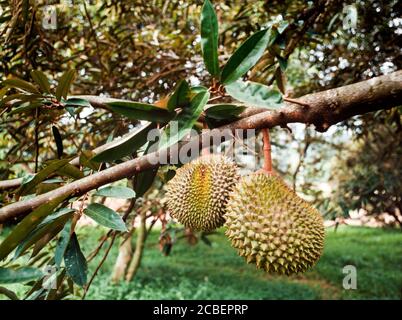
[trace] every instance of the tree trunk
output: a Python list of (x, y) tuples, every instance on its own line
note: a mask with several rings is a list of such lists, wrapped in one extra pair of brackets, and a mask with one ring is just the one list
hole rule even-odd
[(402, 208), (400, 206), (396, 206), (392, 211), (391, 209), (389, 213), (394, 217), (395, 221), (395, 225), (398, 226), (402, 231), (402, 221), (400, 220), (400, 216), (402, 213)]
[(119, 252), (112, 274), (112, 280), (115, 284), (125, 278), (124, 277), (126, 273), (127, 268), (132, 258), (133, 250), (131, 240), (133, 234), (130, 232), (126, 237), (125, 236), (121, 245), (120, 244)]
[(140, 214), (140, 224), (138, 228), (137, 235), (136, 246), (135, 251), (126, 275), (126, 281), (131, 281), (135, 276), (139, 268), (141, 263), (144, 246), (146, 237), (146, 212), (144, 209)]

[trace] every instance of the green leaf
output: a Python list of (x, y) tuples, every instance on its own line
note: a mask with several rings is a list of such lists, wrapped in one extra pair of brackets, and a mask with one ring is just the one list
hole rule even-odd
[(38, 195), (43, 194), (58, 188), (59, 186), (60, 188), (60, 182), (54, 183), (49, 183), (46, 181), (45, 181), (36, 186), (35, 191), (36, 195)]
[(14, 270), (10, 268), (6, 268), (0, 267), (0, 283), (3, 284), (8, 284), (26, 282), (31, 280), (35, 280), (43, 276), (44, 275), (42, 271), (36, 268), (30, 267), (25, 267), (19, 268)]
[(248, 81), (243, 81), (239, 80), (237, 81), (225, 86), (225, 89), (228, 94), (239, 101), (243, 102), (248, 106), (274, 109), (280, 106), (282, 102), (282, 97), (281, 93), (262, 84), (254, 82)]
[(19, 299), (16, 293), (4, 287), (0, 286), (0, 295), (4, 295), (11, 300), (19, 300)]
[(55, 178), (50, 178), (45, 180), (44, 182), (43, 180), (43, 184), (54, 184), (63, 183), (64, 181), (63, 179), (58, 177), (53, 177)]
[(268, 46), (274, 42), (276, 38), (276, 33), (272, 32), (272, 29), (266, 29), (258, 32), (249, 37), (234, 53), (230, 58), (224, 67), (221, 74), (221, 83), (225, 85), (229, 84), (237, 80), (253, 67), (261, 57)]
[(24, 91), (33, 93), (37, 94), (40, 93), (38, 89), (35, 86), (28, 82), (24, 80), (17, 78), (12, 78), (3, 81), (2, 84), (6, 86), (19, 89)]
[(57, 127), (56, 126), (52, 126), (52, 131), (56, 144), (57, 150), (57, 154), (59, 159), (62, 157), (63, 153), (63, 147), (62, 138), (60, 133)]
[(70, 116), (74, 118), (75, 114), (75, 110), (74, 107), (70, 106), (66, 106), (65, 108), (66, 110), (70, 115)]
[(280, 57), (282, 56), (277, 56), (278, 61), (280, 66), (280, 69), (284, 72), (286, 70), (288, 62), (287, 59)]
[(145, 170), (138, 173), (135, 178), (135, 187), (134, 187), (136, 194), (137, 197), (142, 197), (149, 189), (152, 185), (158, 171), (158, 168), (153, 168), (151, 169)]
[(82, 252), (76, 235), (74, 232), (71, 236), (69, 243), (65, 251), (64, 256), (64, 260), (67, 273), (72, 280), (79, 286), (84, 286), (87, 281), (87, 263), (85, 257)]
[(192, 87), (191, 88), (192, 94), (196, 94), (201, 92), (206, 91), (209, 89), (204, 86), (194, 86)]
[(13, 251), (26, 236), (48, 215), (62, 202), (70, 195), (66, 194), (40, 206), (35, 210), (28, 215), (16, 226), (8, 236), (0, 245), (0, 261), (7, 257), (9, 253)]
[(37, 185), (48, 177), (48, 176), (67, 164), (69, 161), (69, 159), (63, 159), (61, 160), (54, 160), (48, 163), (50, 163), (50, 164), (36, 174), (33, 179), (32, 179), (28, 182), (25, 184), (21, 185), (21, 186), (16, 193), (18, 197), (19, 196), (29, 194), (35, 187)]
[(62, 98), (66, 99), (71, 86), (74, 80), (75, 76), (75, 70), (71, 69), (65, 72), (61, 77), (58, 84), (56, 91), (56, 99), (61, 102), (61, 98)]
[[(202, 112), (204, 107), (209, 99), (209, 91), (201, 91), (192, 99), (190, 104), (188, 108), (183, 109), (183, 111), (177, 115), (177, 117), (172, 121), (171, 121), (169, 126), (164, 132), (159, 143), (159, 149), (166, 148), (176, 143), (189, 133), (191, 129), (199, 117)], [(172, 124), (174, 121), (178, 125), (173, 129)], [(173, 131), (175, 132), (171, 131), (177, 129), (177, 132)]]
[(211, 105), (206, 108), (205, 113), (208, 118), (211, 118), (217, 120), (224, 120), (236, 118), (245, 110), (245, 106), (241, 106), (232, 104), (214, 104), (216, 105)]
[(91, 160), (94, 156), (95, 158), (95, 153), (89, 150), (82, 150), (80, 155), (79, 160), (80, 165), (81, 165), (96, 171), (99, 169), (100, 164), (96, 162)]
[[(18, 246), (15, 253), (14, 258), (15, 259), (19, 257), (34, 244), (43, 238), (46, 234), (51, 233), (53, 234), (53, 237), (48, 239), (49, 242), (57, 233), (61, 231), (67, 221), (71, 218), (72, 214), (75, 210), (67, 210), (69, 211), (64, 211), (57, 213), (48, 216), (48, 217), (31, 232), (29, 234)], [(46, 221), (44, 221), (48, 218), (51, 218)]]
[(124, 222), (120, 216), (113, 210), (101, 204), (96, 203), (92, 203), (85, 208), (84, 211), (85, 214), (101, 225), (116, 230), (126, 232), (127, 230), (126, 226)]
[[(158, 167), (157, 167), (150, 169), (139, 172), (135, 174), (134, 185), (134, 190), (136, 194), (137, 197), (142, 197), (149, 189), (152, 185), (158, 171)], [(145, 154), (149, 154), (149, 151), (150, 153), (154, 144), (155, 143), (149, 143), (144, 153)]]
[(4, 15), (0, 17), (0, 23), (3, 23), (12, 19), (12, 15)]
[(69, 163), (67, 163), (67, 164), (63, 166), (56, 171), (58, 175), (71, 177), (75, 179), (80, 179), (85, 176), (84, 175), (82, 171), (80, 170), (75, 166)]
[(21, 183), (22, 185), (26, 184), (32, 180), (33, 180), (33, 179), (35, 176), (35, 174), (28, 174), (22, 177), (22, 183)]
[(180, 81), (175, 90), (173, 94), (169, 99), (168, 101), (167, 108), (169, 112), (174, 112), (175, 108), (187, 106), (190, 102), (191, 98), (190, 97), (191, 92), (188, 84), (185, 80), (181, 80), (183, 81)]
[(45, 288), (43, 288), (43, 279), (40, 279), (31, 285), (33, 286), (31, 286), (23, 299), (24, 300), (34, 300), (41, 294), (45, 291)]
[(38, 229), (40, 227), (42, 227), (50, 223), (63, 216), (68, 215), (69, 215), (77, 210), (74, 209), (72, 208), (61, 208), (49, 215), (38, 225)]
[(23, 102), (28, 102), (26, 101), (32, 102), (43, 101), (44, 97), (40, 94), (22, 93), (18, 94), (16, 94), (10, 95), (3, 99), (3, 101), (10, 101), (14, 99), (15, 97), (15, 100), (19, 100)]
[(145, 120), (153, 122), (168, 122), (174, 115), (166, 110), (150, 104), (136, 102), (122, 101), (114, 101), (106, 104), (111, 111), (121, 114), (130, 119), (135, 120)]
[(280, 21), (278, 25), (276, 26), (277, 28), (278, 33), (281, 34), (284, 32), (289, 25), (289, 22), (287, 21)]
[(286, 90), (285, 87), (285, 76), (280, 67), (278, 67), (275, 72), (275, 78), (278, 89), (279, 89), (284, 95)]
[(91, 159), (92, 161), (99, 162), (109, 162), (120, 159), (124, 157), (132, 154), (136, 151), (147, 142), (148, 132), (156, 127), (156, 123), (150, 123), (135, 131), (122, 141), (120, 141), (115, 145), (103, 151)]
[(40, 107), (44, 104), (41, 102), (26, 102), (13, 109), (7, 114), (11, 116), (12, 115), (21, 113), (25, 112), (30, 111), (37, 108), (38, 107)]
[(134, 191), (130, 188), (122, 186), (107, 186), (96, 191), (94, 195), (96, 196), (109, 197), (115, 198), (126, 199), (134, 198), (136, 195)]
[[(37, 96), (38, 97), (42, 97), (40, 95), (20, 93), (16, 93), (18, 94), (12, 94), (2, 98), (0, 102), (0, 106), (2, 106), (8, 102), (11, 101), (15, 100), (19, 100), (23, 101), (30, 100), (33, 96), (35, 100)], [(4, 89), (8, 89), (8, 87), (4, 87), (2, 90)]]
[(92, 107), (92, 106), (89, 101), (86, 100), (81, 98), (70, 98), (65, 101), (65, 106), (68, 107)]
[(205, 0), (201, 13), (201, 45), (204, 62), (209, 73), (214, 77), (218, 77), (220, 72), (219, 68), (218, 53), (218, 22), (216, 14), (214, 8), (209, 0)]
[(60, 234), (60, 236), (57, 243), (55, 251), (55, 262), (56, 266), (60, 266), (67, 247), (70, 241), (71, 224), (72, 224), (71, 220), (68, 220)]
[(241, 105), (227, 104), (216, 104), (214, 105), (207, 105), (205, 112), (206, 117), (205, 119), (207, 124), (209, 128), (216, 128), (233, 121), (237, 119), (240, 113), (244, 111), (246, 107)]
[(45, 74), (41, 71), (37, 70), (33, 70), (30, 74), (35, 83), (38, 84), (41, 90), (46, 93), (51, 93), (50, 89), (50, 85), (48, 80)]
[(1, 88), (0, 91), (0, 101), (2, 100), (7, 93), (9, 89), (9, 88), (5, 86), (6, 87)]

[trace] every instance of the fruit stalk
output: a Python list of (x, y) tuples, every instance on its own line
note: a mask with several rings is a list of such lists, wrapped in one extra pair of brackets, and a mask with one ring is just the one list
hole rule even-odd
[[(206, 146), (201, 149), (201, 156), (205, 156), (210, 154), (210, 151), (209, 146)], [(208, 124), (205, 122), (203, 122), (203, 130), (209, 130)]]
[(262, 128), (263, 138), (263, 143), (264, 161), (264, 165), (263, 170), (270, 173), (271, 171), (272, 173), (272, 167), (271, 148), (269, 132), (269, 129), (265, 128), (263, 130)]

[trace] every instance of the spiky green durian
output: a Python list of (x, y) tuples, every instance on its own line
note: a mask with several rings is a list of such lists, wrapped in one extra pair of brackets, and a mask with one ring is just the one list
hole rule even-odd
[(248, 263), (254, 263), (257, 267), (271, 273), (289, 274), (304, 272), (315, 264), (321, 255), (324, 243), (324, 229), (323, 220), (319, 212), (298, 196), (278, 177), (272, 174), (261, 173), (243, 177), (238, 183), (231, 194), (227, 209), (226, 218), (227, 235), (231, 241), (232, 246), (238, 250), (239, 255), (243, 256)]
[(205, 155), (189, 163), (178, 169), (174, 178), (170, 180), (167, 186), (167, 206), (172, 216), (185, 226), (197, 231), (211, 231), (223, 225), (225, 221), (224, 216), (230, 191), (232, 190), (239, 177), (237, 170), (237, 166), (229, 159), (220, 155)]

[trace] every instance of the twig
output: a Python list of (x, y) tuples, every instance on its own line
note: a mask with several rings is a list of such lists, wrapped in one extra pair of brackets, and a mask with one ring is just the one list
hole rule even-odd
[(81, 217), (83, 213), (85, 202), (87, 201), (88, 197), (88, 193), (85, 193), (83, 197), (81, 199), (80, 206), (78, 212), (75, 213), (73, 217), (72, 222), (70, 233), (71, 234), (73, 234), (75, 230), (76, 225)]
[(224, 94), (225, 95), (220, 95), (209, 99), (208, 102), (209, 103), (214, 101), (217, 100), (221, 99), (225, 97), (228, 97), (228, 95)]
[(89, 255), (86, 260), (89, 262), (97, 255), (103, 246), (104, 244), (110, 236), (112, 234), (112, 230), (110, 230), (106, 233), (107, 234), (103, 236), (101, 241), (95, 249)]
[(35, 117), (35, 133), (34, 131), (35, 138), (35, 171), (33, 172), (37, 173), (38, 169), (39, 151), (39, 117), (40, 109), (38, 108), (36, 108)]
[[(326, 0), (320, 0), (312, 7), (306, 11), (301, 14), (296, 20), (303, 20), (304, 22), (300, 30), (296, 31), (292, 36), (290, 40), (285, 49), (285, 53), (284, 58), (288, 58), (293, 52), (297, 46), (302, 40), (304, 36), (309, 29), (315, 22), (319, 16), (324, 11), (328, 1)], [(339, 0), (336, 2), (340, 2)]]
[(100, 53), (101, 52), (95, 29), (93, 25), (92, 20), (87, 9), (86, 2), (87, 1), (83, 1), (85, 14), (88, 21), (91, 29), (91, 33), (94, 39), (96, 47), (96, 54), (98, 58), (101, 69), (102, 74), (104, 73), (104, 69), (107, 70), (106, 66), (103, 63), (101, 58)]
[(106, 260), (107, 256), (108, 256), (113, 245), (117, 234), (118, 233), (114, 232), (109, 246), (106, 251), (102, 259), (95, 270), (90, 280), (84, 290), (84, 294), (83, 295), (82, 300), (84, 300), (89, 289), (91, 285), (99, 270), (103, 264)]
[(146, 85), (148, 86), (150, 85), (161, 78), (162, 78), (172, 73), (178, 72), (176, 73), (178, 73), (185, 70), (185, 68), (183, 67), (178, 67), (159, 73), (158, 73), (153, 76), (146, 81)]
[(306, 103), (290, 98), (286, 97), (283, 98), (284, 101), (300, 105), (304, 107), (309, 107), (310, 105)]

